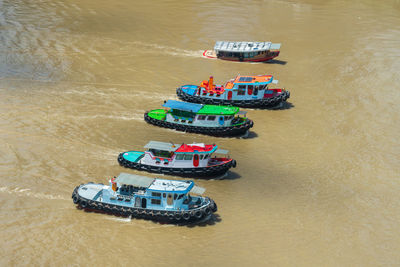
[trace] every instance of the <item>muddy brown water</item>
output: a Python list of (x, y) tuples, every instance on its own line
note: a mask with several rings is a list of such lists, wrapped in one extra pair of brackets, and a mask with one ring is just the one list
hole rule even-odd
[[(400, 1), (312, 1), (189, 1), (44, 1), (0, 0), (0, 145), (1, 265), (100, 266), (392, 266), (400, 264), (400, 176), (400, 93)], [(198, 225), (176, 226), (82, 211), (75, 208), (70, 197), (74, 186), (88, 181), (103, 182), (122, 171), (116, 160), (119, 152), (131, 149), (140, 149), (148, 140), (216, 143), (237, 160), (238, 166), (221, 179), (196, 180), (219, 205), (218, 214), (212, 221)], [(181, 133), (145, 124), (142, 114), (147, 110), (160, 107), (163, 100), (176, 99), (175, 90), (178, 85), (200, 82), (212, 75), (217, 83), (222, 83), (238, 74), (273, 74), (281, 85), (292, 92), (285, 110), (248, 110), (248, 117), (256, 122), (248, 138), (219, 138)], [(202, 51), (213, 47), (215, 40), (269, 40), (282, 43), (281, 55), (271, 64), (236, 63), (201, 58)]]

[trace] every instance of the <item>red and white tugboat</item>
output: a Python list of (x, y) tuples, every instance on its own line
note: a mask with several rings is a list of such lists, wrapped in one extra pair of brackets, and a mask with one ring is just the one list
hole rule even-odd
[(236, 167), (236, 161), (228, 156), (220, 157), (212, 157), (212, 153), (227, 155), (227, 150), (218, 149), (218, 145), (207, 145), (202, 143), (186, 144), (176, 144), (152, 141), (145, 145), (146, 151), (128, 151), (119, 154), (118, 159), (119, 164), (124, 167), (158, 173), (183, 176), (212, 176), (224, 174), (232, 167)]
[(268, 61), (278, 56), (280, 52), (280, 48), (281, 44), (276, 44), (269, 42), (239, 42), (221, 41), (217, 41), (214, 47), (214, 50), (205, 50), (202, 55), (207, 58), (216, 58), (226, 60), (234, 61), (255, 62), (263, 62)]

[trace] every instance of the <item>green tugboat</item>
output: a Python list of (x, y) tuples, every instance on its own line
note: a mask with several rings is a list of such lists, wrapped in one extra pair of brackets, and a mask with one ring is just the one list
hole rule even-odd
[(160, 109), (156, 109), (145, 113), (144, 116), (145, 121), (160, 127), (164, 127), (181, 131), (218, 136), (232, 136), (245, 134), (253, 125), (253, 121), (246, 117), (246, 112), (240, 111), (239, 107), (227, 106), (207, 105), (184, 102), (172, 100), (168, 100), (162, 105), (170, 110)]

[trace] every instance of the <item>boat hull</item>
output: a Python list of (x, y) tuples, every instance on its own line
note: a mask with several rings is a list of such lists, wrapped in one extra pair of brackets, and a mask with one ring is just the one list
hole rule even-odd
[(248, 108), (274, 108), (281, 105), (284, 102), (290, 97), (290, 91), (284, 91), (280, 94), (276, 96), (269, 98), (250, 100), (234, 100), (218, 99), (206, 98), (196, 95), (191, 95), (185, 92), (181, 88), (177, 88), (176, 92), (178, 97), (182, 100), (188, 102), (204, 104), (223, 105), (228, 105), (241, 107)]
[(75, 188), (72, 194), (72, 198), (74, 203), (78, 208), (90, 211), (95, 211), (118, 216), (124, 216), (128, 217), (152, 220), (167, 223), (181, 223), (183, 224), (209, 220), (211, 215), (217, 211), (217, 205), (211, 198), (205, 198), (208, 200), (206, 205), (193, 209), (180, 211), (160, 210), (149, 209), (136, 207), (128, 207), (121, 205), (107, 203), (91, 200), (84, 197), (79, 194), (79, 188), (85, 185), (81, 184)]
[(186, 168), (177, 168), (161, 166), (156, 166), (148, 165), (137, 162), (133, 162), (128, 160), (123, 157), (124, 152), (119, 154), (118, 159), (118, 163), (122, 166), (128, 168), (140, 170), (155, 173), (159, 173), (178, 176), (193, 177), (191, 176), (200, 177), (213, 176), (225, 174), (231, 167), (236, 167), (236, 161), (232, 159), (225, 163), (217, 165), (204, 167)]
[(242, 135), (246, 133), (253, 125), (253, 120), (248, 119), (243, 123), (239, 125), (232, 126), (216, 127), (205, 127), (185, 125), (174, 123), (169, 122), (155, 119), (148, 116), (148, 111), (144, 115), (145, 121), (151, 124), (161, 127), (173, 129), (180, 131), (209, 135), (214, 136), (233, 136)]

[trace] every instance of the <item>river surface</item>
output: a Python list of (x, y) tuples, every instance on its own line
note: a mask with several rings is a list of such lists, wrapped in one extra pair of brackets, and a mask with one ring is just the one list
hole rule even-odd
[[(399, 0), (265, 1), (156, 1), (0, 0), (0, 245), (0, 265), (5, 266), (87, 266), (395, 266), (400, 264), (400, 92), (400, 4)], [(239, 165), (225, 176), (208, 180), (196, 180), (217, 203), (219, 210), (211, 222), (186, 226), (169, 225), (78, 210), (72, 203), (71, 194), (75, 186), (89, 181), (106, 183), (109, 178), (123, 171), (156, 177), (150, 174), (124, 169), (117, 164), (117, 153), (131, 149), (140, 150), (149, 140), (214, 143), (229, 151)], [(160, 106), (165, 99), (176, 99), (175, 87), (190, 83), (198, 84), (212, 75), (217, 84), (239, 75), (273, 74), (281, 86), (291, 91), (291, 98), (283, 110), (246, 110), (255, 124), (247, 138), (218, 138), (177, 132), (145, 124), (143, 112)], [(239, 63), (201, 58), (202, 51), (213, 47), (216, 40), (256, 40), (282, 43), (281, 54), (273, 63)]]

